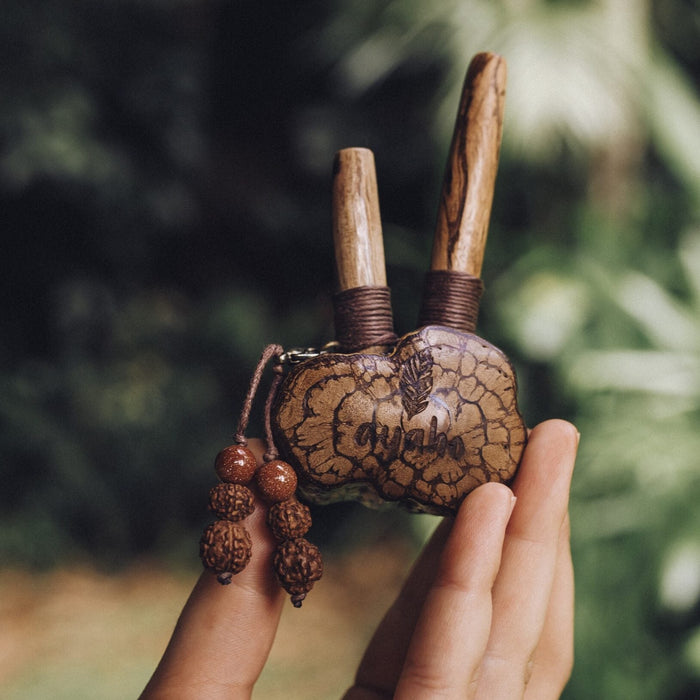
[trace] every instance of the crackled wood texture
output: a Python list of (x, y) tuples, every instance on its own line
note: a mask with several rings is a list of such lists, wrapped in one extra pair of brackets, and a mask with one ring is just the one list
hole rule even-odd
[(310, 497), (326, 502), (360, 495), (364, 500), (397, 501), (410, 508), (435, 513), (453, 512), (468, 492), (486, 481), (507, 482), (513, 477), (526, 442), (526, 429), (516, 403), (516, 381), (513, 369), (502, 351), (478, 337), (443, 327), (429, 326), (403, 337), (392, 354), (326, 354), (307, 361), (290, 372), (280, 390), (272, 418), (278, 449), (296, 467), (302, 486)]

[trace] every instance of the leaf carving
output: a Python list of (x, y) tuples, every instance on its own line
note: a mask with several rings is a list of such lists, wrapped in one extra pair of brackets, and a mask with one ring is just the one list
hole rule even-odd
[(433, 360), (429, 347), (410, 356), (401, 369), (399, 383), (402, 405), (409, 419), (425, 410), (429, 403), (428, 399), (433, 386), (432, 372)]

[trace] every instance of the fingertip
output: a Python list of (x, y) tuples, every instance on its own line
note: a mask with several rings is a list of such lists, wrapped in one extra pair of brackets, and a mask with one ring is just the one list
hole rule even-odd
[(570, 482), (574, 470), (580, 435), (576, 427), (570, 422), (559, 419), (550, 419), (539, 424), (531, 431), (521, 465), (514, 484), (514, 489), (517, 493), (524, 473), (532, 473), (533, 467), (540, 473), (541, 477), (547, 480)]
[(541, 439), (545, 438), (577, 447), (580, 439), (580, 433), (576, 427), (571, 422), (561, 419), (555, 418), (541, 422), (530, 431), (528, 443), (535, 439)]
[(477, 523), (487, 521), (492, 528), (505, 528), (512, 513), (516, 501), (514, 493), (506, 484), (498, 482), (488, 482), (479, 486), (469, 493), (459, 508), (453, 530), (459, 530), (463, 528), (473, 529)]
[(498, 500), (505, 499), (506, 501), (513, 496), (512, 491), (508, 485), (502, 482), (495, 481), (491, 481), (482, 484), (475, 488), (467, 497), (472, 499), (476, 496), (481, 497), (493, 498)]
[(490, 543), (499, 550), (516, 501), (514, 493), (507, 485), (497, 482), (488, 482), (473, 490), (467, 497), (460, 508), (450, 534), (446, 551), (451, 551), (452, 547), (456, 547), (456, 551), (460, 551), (465, 541), (474, 538), (481, 540), (485, 546)]
[(515, 504), (516, 498), (513, 492), (509, 486), (501, 482), (488, 482), (479, 486), (470, 493), (465, 500), (460, 509), (464, 508), (468, 501), (472, 507), (477, 503), (482, 503), (487, 507), (491, 509), (501, 509), (509, 517)]

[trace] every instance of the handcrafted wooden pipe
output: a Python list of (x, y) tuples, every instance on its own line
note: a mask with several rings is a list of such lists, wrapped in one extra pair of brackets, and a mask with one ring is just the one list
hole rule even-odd
[[(473, 58), (465, 80), (441, 197), (430, 272), (427, 276), (418, 330), (399, 338), (388, 355), (384, 351), (394, 330), (388, 322), (366, 335), (362, 329), (367, 303), (357, 312), (336, 309), (336, 329), (343, 352), (322, 353), (292, 368), (282, 384), (272, 411), (272, 427), (279, 452), (296, 468), (302, 493), (318, 503), (351, 498), (377, 503), (394, 500), (411, 509), (439, 513), (454, 512), (466, 494), (484, 481), (511, 481), (526, 443), (527, 430), (517, 407), (515, 372), (503, 352), (473, 333), (481, 290), (480, 274), (490, 214), (501, 137), (505, 83), (505, 61), (495, 54), (483, 53)], [(337, 155), (334, 185), (334, 235), (341, 296), (359, 288), (361, 302), (367, 289), (385, 289), (384, 264), (373, 165), (368, 150), (349, 149)], [(347, 332), (348, 317), (358, 322), (352, 334)]]

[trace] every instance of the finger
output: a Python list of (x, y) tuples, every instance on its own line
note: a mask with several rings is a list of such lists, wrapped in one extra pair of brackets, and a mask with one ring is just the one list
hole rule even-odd
[(574, 658), (573, 638), (574, 630), (574, 576), (570, 545), (569, 519), (567, 515), (561, 528), (559, 542), (555, 575), (543, 631), (533, 658), (531, 678), (527, 685), (525, 697), (529, 700), (540, 700), (548, 698), (559, 698), (571, 674)]
[(435, 576), (441, 554), (453, 523), (452, 518), (445, 518), (437, 528), (415, 562), (398, 596), (383, 618), (369, 643), (357, 672), (354, 686), (346, 694), (342, 700), (370, 700), (374, 698), (392, 697), (404, 663), (412, 635), (422, 606)]
[(492, 700), (523, 697), (531, 668), (531, 660), (543, 631), (554, 580), (560, 531), (567, 513), (570, 484), (578, 441), (578, 433), (572, 425), (563, 421), (546, 421), (533, 429), (513, 488), (518, 500), (509, 524), (504, 544), (502, 563), (493, 591), (493, 620), (491, 634), (478, 681), (477, 697)]
[[(211, 572), (206, 571), (201, 574), (183, 610), (162, 660), (142, 695), (141, 700), (176, 697), (181, 700), (248, 698), (268, 656), (276, 631), (284, 599), (281, 589), (274, 576), (270, 562), (274, 543), (265, 522), (267, 510), (258, 498), (255, 510), (243, 523), (250, 533), (253, 544), (253, 552), (248, 566), (233, 578), (230, 585), (222, 586)], [(249, 445), (260, 462), (263, 448), (259, 441), (251, 440)]]
[(415, 699), (428, 698), (467, 697), (470, 682), (481, 662), (491, 628), (491, 590), (499, 569), (506, 526), (512, 510), (514, 499), (511, 491), (505, 485), (492, 483), (478, 488), (465, 501), (459, 511), (445, 548), (436, 576), (418, 620), (394, 697)]

